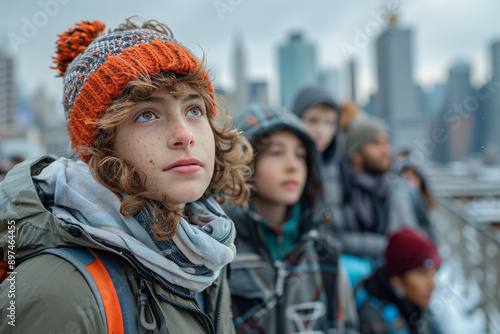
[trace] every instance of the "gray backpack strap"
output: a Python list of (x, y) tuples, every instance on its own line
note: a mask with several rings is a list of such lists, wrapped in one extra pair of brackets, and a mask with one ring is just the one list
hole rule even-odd
[(95, 281), (93, 277), (87, 269), (86, 266), (95, 260), (95, 257), (88, 250), (84, 248), (79, 247), (77, 248), (54, 248), (43, 250), (35, 255), (45, 254), (49, 254), (57, 256), (69, 262), (80, 272), (87, 282), (90, 288), (93, 293), (97, 303), (99, 310), (102, 319), (107, 333), (108, 331), (106, 317), (104, 306), (99, 290)]
[[(64, 247), (62, 248), (53, 248), (44, 250), (30, 256), (30, 258), (41, 254), (49, 254), (57, 256), (71, 263), (81, 274), (87, 282), (96, 300), (106, 332), (109, 332), (108, 326), (109, 320), (106, 316), (106, 307), (110, 308), (113, 305), (105, 305), (97, 284), (92, 274), (86, 267), (91, 264), (96, 260), (102, 263), (112, 283), (118, 297), (118, 300), (121, 311), (123, 323), (123, 334), (132, 334), (137, 332), (135, 309), (135, 300), (126, 278), (124, 274), (122, 262), (113, 254), (107, 252), (95, 250), (90, 251), (89, 249), (82, 247), (74, 247), (68, 248)], [(114, 333), (119, 334), (116, 330)]]

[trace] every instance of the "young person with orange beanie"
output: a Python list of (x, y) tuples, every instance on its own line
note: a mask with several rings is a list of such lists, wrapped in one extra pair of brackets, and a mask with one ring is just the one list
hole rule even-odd
[(11, 262), (9, 243), (11, 226), (15, 226), (15, 270), (10, 274), (16, 285), (15, 303), (17, 320), (14, 327), (5, 321), (7, 307), (13, 300), (6, 280), (0, 286), (0, 333), (59, 333), (73, 331), (86, 333), (233, 333), (226, 266), (235, 256), (235, 225), (224, 213), (214, 197), (240, 203), (248, 197), (245, 174), (253, 152), (247, 141), (227, 125), (228, 117), (216, 104), (212, 83), (203, 63), (174, 39), (168, 27), (156, 21), (137, 22), (128, 21), (106, 34), (102, 22), (81, 22), (60, 37), (57, 47), (56, 68), (64, 81), (64, 106), (72, 145), (78, 158), (70, 159), (45, 156), (25, 161), (9, 172), (0, 186), (0, 258)]

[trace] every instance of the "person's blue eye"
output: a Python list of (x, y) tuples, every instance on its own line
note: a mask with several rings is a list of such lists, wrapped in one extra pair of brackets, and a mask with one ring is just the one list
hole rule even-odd
[(153, 112), (149, 111), (144, 111), (137, 117), (135, 121), (140, 122), (147, 122), (156, 119), (156, 117)]
[(204, 115), (204, 111), (199, 107), (191, 107), (187, 110), (186, 115), (189, 116), (196, 117), (200, 117)]

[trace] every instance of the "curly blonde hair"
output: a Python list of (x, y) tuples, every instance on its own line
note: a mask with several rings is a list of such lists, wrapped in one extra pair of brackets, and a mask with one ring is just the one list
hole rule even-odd
[[(176, 232), (179, 219), (184, 216), (183, 210), (176, 207), (165, 198), (161, 201), (154, 200), (152, 191), (147, 190), (145, 186), (146, 175), (140, 172), (128, 161), (117, 156), (112, 149), (116, 134), (116, 129), (127, 117), (131, 109), (140, 101), (162, 88), (167, 88), (174, 98), (181, 98), (188, 87), (197, 91), (203, 99), (208, 110), (217, 109), (216, 117), (208, 113), (208, 120), (215, 139), (215, 167), (211, 181), (202, 198), (214, 196), (220, 204), (226, 199), (235, 204), (241, 204), (248, 199), (250, 192), (246, 182), (252, 172), (249, 166), (253, 153), (251, 146), (241, 133), (232, 127), (231, 119), (223, 102), (217, 95), (212, 96), (207, 87), (207, 79), (201, 79), (206, 71), (204, 58), (196, 70), (182, 77), (171, 72), (155, 76), (151, 76), (145, 71), (129, 82), (118, 98), (113, 101), (102, 118), (95, 123), (100, 131), (92, 147), (80, 146), (77, 153), (87, 155), (89, 159), (88, 164), (96, 180), (115, 193), (121, 201), (120, 213), (126, 217), (135, 215), (145, 207), (151, 210), (154, 222), (151, 227), (154, 237), (158, 240), (169, 240)], [(172, 35), (168, 27), (156, 21), (146, 21), (139, 27), (130, 19), (113, 31), (120, 31), (140, 28), (152, 29)]]

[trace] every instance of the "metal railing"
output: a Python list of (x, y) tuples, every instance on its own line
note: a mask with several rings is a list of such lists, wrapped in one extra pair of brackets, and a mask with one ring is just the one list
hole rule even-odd
[(471, 293), (467, 287), (476, 286), (480, 294), (477, 304), (470, 309), (471, 313), (479, 310), (483, 313), (485, 322), (485, 333), (500, 333), (500, 243), (498, 235), (500, 231), (496, 230), (491, 224), (478, 224), (466, 219), (457, 200), (450, 198), (440, 198), (438, 207), (433, 214), (433, 224), (442, 258), (452, 265), (454, 270), (460, 277), (455, 277), (465, 283), (462, 290), (467, 299), (467, 294)]

